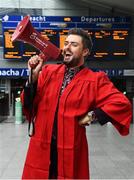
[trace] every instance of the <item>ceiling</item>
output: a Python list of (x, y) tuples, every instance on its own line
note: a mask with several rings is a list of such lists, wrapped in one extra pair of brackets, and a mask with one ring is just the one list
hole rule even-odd
[(113, 10), (117, 10), (116, 9), (121, 11), (127, 14), (134, 15), (134, 0), (81, 0), (81, 2), (86, 4), (90, 6), (90, 5), (94, 5), (106, 8), (113, 8)]

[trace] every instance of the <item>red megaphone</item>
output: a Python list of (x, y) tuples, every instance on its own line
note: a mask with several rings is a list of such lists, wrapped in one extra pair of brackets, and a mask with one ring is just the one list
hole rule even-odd
[[(34, 29), (30, 21), (30, 16), (28, 15), (23, 18), (23, 19), (18, 25), (15, 31), (12, 35), (12, 36), (11, 40), (13, 41), (17, 40), (29, 43), (30, 44), (41, 51), (42, 53), (40, 55), (45, 61), (50, 60), (62, 60), (62, 57), (61, 50), (58, 48), (53, 44), (49, 41), (42, 37), (40, 33)], [(43, 56), (42, 54), (43, 52)]]

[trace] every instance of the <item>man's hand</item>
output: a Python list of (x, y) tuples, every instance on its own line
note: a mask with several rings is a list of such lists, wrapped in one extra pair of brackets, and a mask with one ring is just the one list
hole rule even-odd
[[(32, 68), (32, 81), (33, 83), (37, 81), (40, 70), (41, 71), (43, 64), (43, 60), (40, 56), (36, 55), (32, 57), (31, 57), (28, 62), (28, 69), (31, 71)], [(30, 83), (30, 78), (29, 81)]]
[(88, 126), (92, 123), (91, 122), (95, 120), (95, 113), (93, 111), (89, 111), (91, 112), (87, 112), (89, 113), (87, 114), (79, 120), (79, 125)]

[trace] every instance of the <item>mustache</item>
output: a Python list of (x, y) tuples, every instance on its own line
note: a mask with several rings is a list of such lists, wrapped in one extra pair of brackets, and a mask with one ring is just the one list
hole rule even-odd
[(65, 55), (68, 53), (71, 55), (74, 54), (69, 50), (64, 50), (63, 49), (62, 54)]

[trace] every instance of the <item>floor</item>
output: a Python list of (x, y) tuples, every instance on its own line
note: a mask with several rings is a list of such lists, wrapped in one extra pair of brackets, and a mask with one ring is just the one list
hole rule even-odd
[[(120, 136), (113, 126), (109, 124), (102, 126), (96, 123), (90, 125), (87, 129), (87, 135), (89, 144), (90, 154), (90, 165), (91, 179), (132, 179), (134, 180), (134, 125), (131, 125), (130, 134), (125, 137)], [(26, 122), (21, 124), (15, 124), (15, 119), (9, 119), (1, 122), (0, 125), (0, 179), (20, 179), (21, 177), (23, 167), (27, 149), (28, 145), (29, 138), (27, 134), (27, 128), (28, 124)]]

